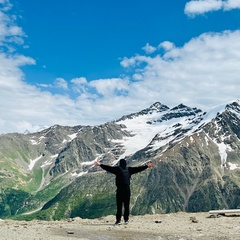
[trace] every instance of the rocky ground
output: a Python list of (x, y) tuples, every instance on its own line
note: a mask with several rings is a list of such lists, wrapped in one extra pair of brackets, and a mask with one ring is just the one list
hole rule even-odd
[(115, 216), (109, 216), (98, 219), (83, 219), (77, 218), (59, 221), (52, 221), (48, 222), (44, 221), (33, 221), (27, 222), (23, 221), (1, 220), (0, 223), (0, 240), (60, 240), (64, 239), (73, 240), (79, 239), (84, 240), (135, 240), (143, 239), (160, 240), (210, 240), (214, 239), (221, 240), (240, 240), (240, 215), (231, 215), (215, 217), (211, 217), (208, 213), (173, 213), (169, 214), (136, 216), (131, 216), (130, 221), (128, 225), (123, 224), (119, 226), (114, 226)]

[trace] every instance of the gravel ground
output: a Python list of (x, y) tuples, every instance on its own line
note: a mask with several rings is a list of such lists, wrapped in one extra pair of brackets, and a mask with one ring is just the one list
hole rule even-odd
[(109, 216), (98, 219), (85, 219), (77, 218), (58, 221), (23, 221), (1, 220), (0, 223), (0, 240), (60, 240), (64, 239), (73, 240), (79, 239), (84, 240), (137, 240), (141, 239), (150, 240), (210, 240), (214, 239), (221, 240), (240, 240), (240, 215), (232, 215), (213, 217), (206, 213), (172, 213), (170, 214), (135, 216), (131, 216), (130, 221), (128, 225), (123, 224), (118, 226), (114, 225), (115, 220), (115, 216)]

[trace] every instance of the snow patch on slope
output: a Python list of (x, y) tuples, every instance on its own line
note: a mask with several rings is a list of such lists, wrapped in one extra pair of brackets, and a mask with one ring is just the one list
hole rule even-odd
[(43, 168), (52, 164), (54, 162), (52, 160), (57, 158), (58, 156), (58, 154), (57, 154), (50, 156), (50, 159), (49, 159), (42, 164), (41, 167), (42, 168)]
[(121, 140), (113, 140), (113, 142), (115, 142), (119, 143), (123, 145), (125, 150), (125, 153), (118, 158), (120, 159), (133, 154), (139, 150), (142, 149), (148, 145), (156, 134), (161, 131), (163, 131), (166, 127), (166, 125), (162, 124), (147, 124), (146, 122), (153, 119), (155, 117), (159, 117), (159, 113), (154, 113), (156, 114), (138, 116), (132, 119), (128, 119), (118, 122), (119, 124), (123, 124), (126, 126), (126, 130), (132, 134), (132, 136), (130, 137), (126, 137)]
[(29, 170), (32, 170), (37, 161), (41, 159), (42, 157), (42, 155), (38, 157), (32, 160), (33, 159), (30, 159), (30, 163), (28, 167)]

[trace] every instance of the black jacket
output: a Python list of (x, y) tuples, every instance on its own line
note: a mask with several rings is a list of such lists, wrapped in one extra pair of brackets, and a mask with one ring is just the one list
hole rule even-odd
[(101, 163), (100, 167), (105, 170), (116, 175), (116, 179), (115, 181), (117, 188), (125, 188), (130, 186), (130, 183), (131, 175), (142, 171), (148, 168), (148, 166), (147, 165), (138, 167), (126, 167), (124, 168), (120, 166), (110, 166), (102, 164)]

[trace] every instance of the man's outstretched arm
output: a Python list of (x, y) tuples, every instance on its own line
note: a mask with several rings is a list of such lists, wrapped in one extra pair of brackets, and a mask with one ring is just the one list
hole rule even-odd
[(96, 166), (99, 166), (103, 169), (114, 174), (116, 174), (117, 170), (117, 168), (115, 167), (102, 164), (98, 161), (94, 162), (95, 167)]
[(148, 162), (146, 165), (137, 167), (129, 167), (129, 170), (130, 174), (134, 174), (142, 171), (148, 168), (151, 168), (155, 165), (152, 164), (154, 163)]

